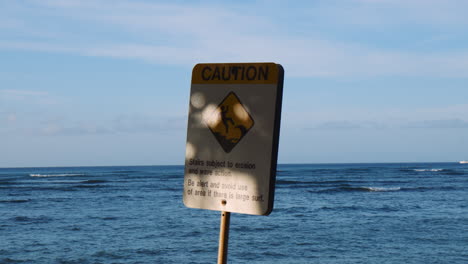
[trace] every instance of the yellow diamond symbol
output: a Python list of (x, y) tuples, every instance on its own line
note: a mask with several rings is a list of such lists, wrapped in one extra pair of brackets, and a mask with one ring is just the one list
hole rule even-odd
[(212, 113), (207, 116), (204, 120), (206, 124), (209, 128), (225, 152), (228, 153), (233, 149), (254, 125), (254, 121), (250, 115), (242, 104), (237, 96), (234, 92), (230, 92)]

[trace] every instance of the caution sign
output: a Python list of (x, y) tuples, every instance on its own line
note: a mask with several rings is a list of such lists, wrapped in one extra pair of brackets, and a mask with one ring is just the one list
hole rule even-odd
[(273, 63), (227, 63), (225, 64), (198, 64), (193, 68), (188, 120), (183, 201), (187, 207), (260, 215), (269, 215), (273, 208), (278, 146), (284, 71), (281, 65)]

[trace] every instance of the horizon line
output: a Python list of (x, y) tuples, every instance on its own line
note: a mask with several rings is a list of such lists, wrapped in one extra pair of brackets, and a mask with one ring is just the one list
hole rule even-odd
[[(365, 164), (413, 164), (436, 163), (459, 163), (459, 161), (404, 161), (400, 162), (328, 162), (306, 163), (278, 163), (277, 166), (286, 165), (341, 165), (339, 164), (345, 165), (350, 164), (348, 165)], [(170, 166), (174, 167), (179, 166), (186, 166), (183, 164), (168, 164), (164, 165), (160, 164), (158, 165), (154, 164), (152, 165), (77, 165), (55, 166), (30, 166), (8, 167), (0, 167), (0, 169), (19, 169), (42, 168), (86, 168), (107, 167), (166, 167)]]

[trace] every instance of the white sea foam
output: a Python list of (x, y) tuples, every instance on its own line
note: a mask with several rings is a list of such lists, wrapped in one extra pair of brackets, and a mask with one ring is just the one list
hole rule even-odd
[(402, 188), (398, 187), (386, 187), (388, 188), (382, 187), (363, 187), (366, 189), (373, 192), (385, 192), (394, 191), (398, 191)]
[(443, 171), (443, 169), (414, 169), (414, 171), (419, 172), (427, 172), (425, 171), (436, 172)]
[(83, 176), (86, 174), (30, 174), (31, 177), (62, 177), (79, 176)]

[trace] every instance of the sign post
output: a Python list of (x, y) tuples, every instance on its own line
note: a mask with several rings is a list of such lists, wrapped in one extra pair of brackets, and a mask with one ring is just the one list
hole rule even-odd
[(230, 213), (231, 212), (221, 212), (220, 234), (219, 240), (218, 257), (218, 264), (223, 264), (227, 263), (228, 242), (229, 238)]
[(198, 64), (193, 68), (189, 109), (186, 151), (183, 201), (186, 207), (222, 211), (219, 254), (227, 252), (227, 246), (230, 212), (258, 215), (269, 215), (273, 209), (279, 135), (284, 72), (282, 66), (274, 63), (219, 63), (217, 64)]

